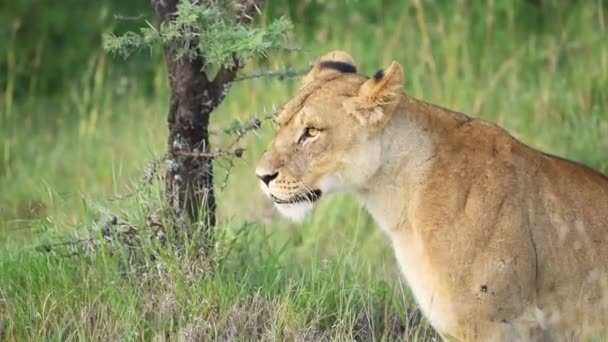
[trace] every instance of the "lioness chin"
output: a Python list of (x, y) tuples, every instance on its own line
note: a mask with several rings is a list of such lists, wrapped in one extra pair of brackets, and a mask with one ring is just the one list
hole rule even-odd
[(401, 92), (404, 75), (402, 67), (395, 62), (369, 79), (357, 73), (352, 57), (340, 50), (324, 55), (304, 79), (299, 92), (278, 113), (279, 132), (267, 148), (256, 169), (263, 189), (272, 199), (280, 212), (295, 220), (301, 220), (323, 194), (339, 191), (353, 191), (393, 242), (395, 255), (421, 309), (434, 327), (446, 340), (469, 341), (515, 341), (570, 338), (584, 339), (595, 334), (607, 334), (608, 317), (608, 177), (585, 166), (539, 152), (519, 142), (498, 126), (409, 97)]

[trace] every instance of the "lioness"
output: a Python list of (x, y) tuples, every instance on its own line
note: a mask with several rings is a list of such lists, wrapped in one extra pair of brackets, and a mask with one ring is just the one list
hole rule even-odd
[(516, 341), (567, 337), (586, 338), (594, 334), (605, 334), (608, 320), (608, 177), (585, 166), (537, 151), (518, 141), (498, 126), (407, 96), (400, 91), (404, 78), (403, 68), (396, 62), (369, 78), (357, 73), (352, 57), (339, 50), (323, 56), (305, 78), (299, 92), (278, 113), (279, 132), (267, 148), (256, 169), (264, 190), (272, 199), (280, 213), (300, 221), (323, 194), (339, 191), (352, 191), (357, 195), (378, 224), (390, 238), (403, 273), (422, 311), (444, 339), (462, 341)]

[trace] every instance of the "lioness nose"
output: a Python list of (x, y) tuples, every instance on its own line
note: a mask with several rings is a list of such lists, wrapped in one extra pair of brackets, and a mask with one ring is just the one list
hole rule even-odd
[(273, 173), (275, 174), (265, 174), (263, 175), (257, 174), (257, 177), (261, 180), (268, 186), (270, 182), (271, 181), (278, 177), (278, 172)]

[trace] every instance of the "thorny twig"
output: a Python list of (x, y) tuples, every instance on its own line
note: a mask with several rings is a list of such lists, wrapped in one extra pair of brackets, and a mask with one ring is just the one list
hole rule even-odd
[(117, 217), (112, 214), (101, 223), (101, 228), (102, 240), (92, 236), (90, 237), (71, 240), (54, 243), (40, 245), (36, 247), (36, 250), (48, 253), (54, 252), (63, 257), (70, 257), (88, 253), (98, 249), (101, 245), (101, 241), (106, 242), (110, 242), (111, 240), (113, 226), (115, 226), (119, 224)]
[[(234, 131), (236, 135), (236, 137), (228, 146), (229, 149), (236, 145), (246, 134), (250, 132), (254, 132), (261, 127), (262, 123), (265, 121), (274, 119), (275, 114), (274, 112), (269, 115), (264, 116), (260, 119), (254, 116), (250, 121), (249, 125), (244, 125)], [(225, 169), (224, 177), (221, 185), (219, 190), (223, 190), (226, 186), (231, 172), (234, 165), (234, 158), (227, 158), (228, 165)], [(235, 153), (236, 158), (240, 158), (243, 151), (241, 150), (239, 155)], [(239, 150), (238, 147), (235, 152)]]
[[(117, 242), (119, 246), (125, 247), (129, 250), (137, 249), (140, 245), (140, 236), (138, 227), (127, 222), (121, 222), (115, 215), (109, 215), (101, 224), (101, 238), (93, 236), (55, 243), (44, 244), (36, 247), (36, 250), (47, 253), (55, 253), (62, 257), (69, 257), (92, 253), (104, 245), (109, 246), (115, 246)], [(163, 244), (166, 240), (165, 226), (156, 218), (155, 213), (150, 213), (147, 218), (147, 227), (154, 237)]]
[(174, 153), (181, 156), (185, 156), (199, 158), (210, 158), (229, 157), (233, 156), (239, 158), (241, 157), (245, 149), (243, 148), (237, 148), (233, 150), (218, 150), (214, 152), (199, 152), (181, 151), (177, 151)]

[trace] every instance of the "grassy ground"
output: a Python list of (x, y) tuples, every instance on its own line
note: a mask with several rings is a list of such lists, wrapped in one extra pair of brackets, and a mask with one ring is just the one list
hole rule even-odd
[[(280, 218), (258, 192), (252, 167), (274, 131), (270, 124), (241, 143), (248, 151), (235, 167), (225, 189), (221, 190), (216, 269), (212, 273), (190, 259), (165, 252), (137, 270), (125, 271), (121, 255), (98, 251), (86, 257), (62, 257), (36, 252), (35, 246), (62, 236), (99, 234), (99, 221), (111, 212), (134, 224), (142, 224), (148, 211), (160, 206), (163, 191), (159, 183), (122, 200), (115, 197), (131, 193), (148, 161), (160, 158), (165, 146), (167, 95), (164, 68), (159, 64), (153, 87), (155, 96), (143, 96), (136, 74), (118, 78), (110, 77), (112, 59), (100, 52), (83, 74), (60, 99), (35, 98), (14, 102), (8, 85), (4, 90), (0, 118), (0, 340), (44, 339), (113, 340), (217, 339), (318, 340), (386, 339), (429, 340), (435, 335), (417, 312), (405, 285), (400, 282), (389, 244), (350, 195), (339, 195), (323, 200), (303, 225), (297, 227)], [(501, 124), (527, 144), (608, 171), (608, 45), (606, 8), (601, 1), (588, 1), (573, 8), (516, 6), (509, 2), (476, 2), (474, 6), (459, 0), (440, 7), (419, 0), (388, 10), (356, 11), (367, 4), (353, 2), (354, 9), (345, 16), (343, 8), (328, 9), (311, 28), (297, 22), (295, 40), (305, 51), (272, 57), (269, 68), (303, 64), (327, 50), (338, 48), (352, 52), (362, 72), (369, 74), (397, 59), (406, 69), (405, 92), (423, 99)], [(297, 85), (294, 81), (257, 80), (238, 84), (214, 116), (213, 127), (222, 127), (238, 118), (245, 120), (287, 100)], [(217, 165), (218, 183), (222, 181), (224, 169)], [(227, 138), (213, 137), (218, 147)], [(262, 67), (251, 64), (249, 71)]]

